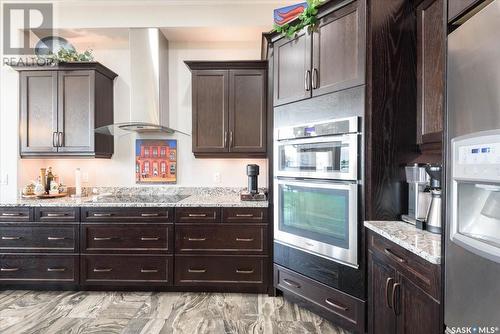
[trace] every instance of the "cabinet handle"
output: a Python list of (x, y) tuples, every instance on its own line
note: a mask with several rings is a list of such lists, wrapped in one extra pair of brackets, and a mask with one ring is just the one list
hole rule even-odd
[(62, 272), (66, 271), (66, 268), (47, 268), (47, 272)]
[(301, 288), (301, 285), (291, 280), (287, 279), (283, 279), (283, 282), (288, 285), (298, 289)]
[(94, 237), (93, 240), (96, 241), (109, 241), (114, 239), (118, 239), (120, 238), (110, 237)]
[(310, 80), (311, 72), (310, 70), (306, 70), (305, 75), (304, 81), (304, 85), (305, 91), (310, 91)]
[(188, 241), (205, 241), (208, 239), (204, 238), (194, 238), (188, 237)]
[(395, 260), (400, 263), (404, 263), (407, 261), (393, 253), (389, 248), (385, 248), (384, 251), (386, 254)]
[(3, 272), (15, 272), (19, 270), (19, 268), (0, 268), (0, 271)]
[(57, 132), (53, 132), (53, 147), (58, 147), (58, 145), (56, 141)]
[(317, 68), (315, 68), (313, 69), (312, 82), (312, 88), (315, 89), (319, 88), (318, 83), (319, 72), (318, 72)]
[(241, 274), (250, 274), (254, 273), (254, 270), (252, 269), (248, 270), (242, 269), (236, 269), (236, 273)]
[(157, 241), (161, 238), (157, 237), (141, 237), (140, 240), (143, 241)]
[(108, 213), (94, 213), (93, 216), (96, 217), (110, 217), (114, 214)]
[(232, 148), (233, 146), (233, 131), (230, 131), (229, 134), (230, 134), (229, 137), (229, 148)]
[(236, 214), (236, 217), (254, 217), (254, 215), (252, 214)]
[(2, 236), (1, 239), (4, 240), (19, 240), (23, 238), (19, 236), (11, 236), (13, 237), (6, 236)]
[(49, 213), (48, 212), (47, 217), (64, 217), (68, 215), (65, 213)]
[(195, 269), (189, 268), (188, 271), (190, 273), (205, 273), (208, 271), (205, 269)]
[(141, 217), (157, 217), (160, 215), (157, 213), (141, 213)]
[(349, 308), (342, 305), (336, 303), (332, 301), (328, 298), (326, 298), (324, 302), (331, 306), (335, 308), (343, 311), (347, 311), (348, 309)]
[(67, 238), (63, 237), (49, 237), (51, 236), (47, 237), (47, 239), (53, 241), (64, 240)]
[(243, 242), (251, 242), (255, 240), (252, 238), (238, 238), (237, 236), (236, 241)]
[(2, 216), (13, 217), (17, 216), (21, 216), (21, 213), (2, 213)]
[(200, 214), (195, 214), (191, 213), (187, 215), (190, 217), (207, 217), (207, 214), (206, 213)]
[(154, 269), (141, 269), (141, 273), (158, 273), (158, 270)]
[(94, 268), (93, 271), (96, 272), (111, 272), (112, 270), (112, 268)]
[(60, 147), (66, 146), (64, 144), (64, 136), (63, 132), (58, 132), (58, 136), (57, 145)]
[(392, 308), (389, 296), (389, 288), (390, 284), (395, 280), (389, 276), (386, 281), (385, 289), (386, 301), (386, 305), (389, 309), (393, 309)]
[(224, 142), (224, 148), (228, 147), (227, 146), (228, 132), (229, 131), (225, 131), (224, 134), (224, 140), (223, 138)]
[(396, 316), (398, 315), (399, 311), (397, 308), (396, 293), (398, 292), (401, 285), (400, 283), (396, 283), (393, 285), (392, 292), (392, 305), (393, 311)]

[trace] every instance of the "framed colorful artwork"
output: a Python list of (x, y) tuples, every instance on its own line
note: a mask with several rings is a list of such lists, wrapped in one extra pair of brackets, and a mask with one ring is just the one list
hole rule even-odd
[(177, 140), (167, 139), (160, 139), (156, 140), (148, 139), (136, 139), (135, 162), (136, 183), (141, 184), (175, 184), (177, 181)]

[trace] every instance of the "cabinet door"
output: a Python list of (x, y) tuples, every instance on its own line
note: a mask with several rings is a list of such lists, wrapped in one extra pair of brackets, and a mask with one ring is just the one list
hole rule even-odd
[(372, 252), (369, 252), (368, 259), (368, 318), (369, 334), (387, 334), (396, 333), (396, 315), (393, 308), (392, 291), (396, 282), (396, 271), (394, 268), (375, 256)]
[(313, 50), (312, 95), (316, 96), (360, 85), (365, 83), (365, 50), (366, 46), (365, 41), (365, 1), (356, 1), (326, 16), (319, 21), (318, 27), (313, 34)]
[(229, 116), (229, 152), (241, 152), (245, 153), (262, 152), (266, 151), (266, 70), (230, 70), (230, 80), (229, 85), (230, 89)]
[(395, 289), (396, 299), (395, 306), (398, 317), (398, 334), (421, 334), (419, 333), (434, 334), (443, 333), (444, 330), (441, 325), (440, 316), (440, 305), (431, 297), (423, 291), (416, 285), (412, 281), (401, 275), (399, 279), (400, 285)]
[(57, 133), (57, 71), (29, 71), (20, 73), (20, 103), (21, 107), (20, 124), (21, 150), (21, 155), (39, 153), (50, 153), (57, 152), (57, 145), (56, 141)]
[(94, 152), (94, 105), (95, 101), (94, 96), (95, 73), (92, 71), (60, 71), (58, 83), (59, 87), (58, 94), (59, 104), (59, 152)]
[(283, 38), (274, 44), (274, 106), (280, 105), (300, 100), (311, 97), (311, 35), (305, 30), (293, 39)]
[(443, 120), (444, 86), (445, 46), (446, 35), (444, 17), (444, 0), (425, 0), (417, 9), (417, 78), (418, 82), (417, 89), (417, 144), (438, 143), (442, 141)]
[(193, 126), (192, 133), (193, 153), (228, 152), (228, 129), (229, 123), (228, 119), (229, 111), (229, 72), (226, 70), (197, 70), (193, 72), (192, 86)]

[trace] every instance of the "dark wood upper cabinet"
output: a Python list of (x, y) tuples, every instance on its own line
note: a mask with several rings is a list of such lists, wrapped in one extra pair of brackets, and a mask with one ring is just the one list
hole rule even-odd
[(215, 61), (190, 61), (186, 63), (192, 73), (192, 104), (193, 120), (192, 149), (196, 157), (262, 157), (266, 156), (267, 80), (267, 61), (229, 61), (225, 62)]
[(14, 67), (20, 74), (20, 151), (21, 157), (53, 156), (83, 156), (109, 158), (113, 153), (113, 137), (94, 133), (95, 128), (113, 123), (113, 80), (118, 75), (98, 63), (68, 63), (50, 67), (46, 66), (36, 67)]
[(444, 0), (424, 0), (417, 8), (417, 144), (422, 145), (442, 142), (444, 99), (445, 80), (444, 82), (446, 42), (445, 4)]
[(309, 32), (305, 30), (293, 39), (283, 38), (274, 44), (274, 106), (276, 106), (297, 101), (311, 97), (311, 36)]
[(321, 95), (364, 84), (365, 82), (365, 51), (366, 47), (365, 36), (365, 5), (364, 1), (356, 1), (331, 13), (320, 19), (317, 29), (313, 33), (313, 59), (311, 79), (312, 93), (313, 96)]
[(355, 1), (346, 5), (320, 16), (318, 27), (311, 32), (307, 29), (302, 30), (294, 39), (282, 38), (273, 44), (274, 78), (274, 106), (281, 105), (365, 84), (365, 51), (366, 47), (365, 18), (365, 1)]

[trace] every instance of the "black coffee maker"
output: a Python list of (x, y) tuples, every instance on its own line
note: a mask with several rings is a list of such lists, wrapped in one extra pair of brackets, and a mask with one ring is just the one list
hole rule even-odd
[(246, 173), (248, 177), (248, 186), (247, 190), (242, 192), (240, 195), (241, 200), (246, 201), (264, 201), (267, 197), (265, 193), (259, 193), (258, 184), (259, 166), (255, 164), (250, 164), (246, 166)]

